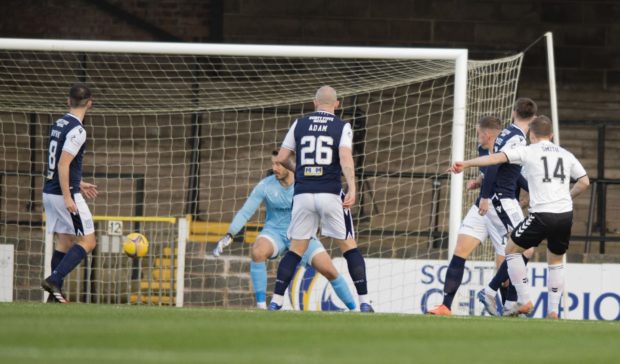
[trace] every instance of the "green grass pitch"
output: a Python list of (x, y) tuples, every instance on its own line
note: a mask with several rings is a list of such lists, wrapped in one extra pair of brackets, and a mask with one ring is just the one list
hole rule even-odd
[(468, 317), (433, 317), (414, 315), (304, 312), (276, 312), (191, 308), (180, 309), (159, 307), (117, 306), (104, 305), (12, 303), (0, 305), (0, 363), (249, 363), (517, 363), (620, 363), (620, 322), (557, 321)]

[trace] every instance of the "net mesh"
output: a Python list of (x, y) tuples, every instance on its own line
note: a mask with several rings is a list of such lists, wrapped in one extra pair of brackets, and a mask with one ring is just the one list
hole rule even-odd
[[(353, 149), (359, 194), (353, 217), (361, 250), (367, 258), (378, 258), (377, 269), (397, 284), (406, 282), (402, 274), (391, 274), (387, 259), (447, 259), (449, 178), (444, 172), (450, 161), (454, 90), (454, 62), (437, 60), (388, 60), (276, 57), (195, 56), (23, 51), (0, 51), (0, 144), (2, 172), (0, 179), (0, 243), (13, 244), (16, 250), (15, 299), (40, 300), (42, 293), (38, 286), (43, 273), (44, 237), (41, 196), (50, 125), (66, 111), (66, 94), (72, 82), (85, 81), (93, 90), (94, 106), (84, 122), (88, 135), (83, 180), (96, 183), (102, 194), (89, 204), (93, 215), (183, 217), (190, 218), (185, 274), (185, 304), (194, 305), (245, 306), (253, 303), (249, 272), (249, 248), (265, 218), (262, 210), (257, 213), (223, 258), (213, 259), (208, 254), (252, 189), (270, 168), (271, 151), (278, 148), (294, 118), (314, 110), (311, 100), (317, 88), (327, 83), (336, 89), (342, 102), (338, 114), (354, 127)], [(493, 61), (469, 61), (465, 149), (467, 158), (476, 153), (475, 125), (480, 116), (496, 115), (508, 123), (516, 91), (522, 54)], [(152, 240), (150, 254), (164, 254), (164, 248), (171, 248), (177, 236), (167, 227), (156, 224), (147, 231), (145, 226), (126, 225), (124, 234), (139, 230)], [(127, 288), (105, 297), (103, 286), (124, 277), (94, 273), (93, 302), (131, 302)], [(325, 238), (322, 242), (334, 258), (341, 255), (332, 241)], [(474, 258), (491, 259), (493, 253), (486, 243)], [(147, 296), (158, 294), (150, 283), (136, 289)], [(467, 192), (463, 206), (464, 213), (471, 204), (477, 192)], [(108, 259), (125, 259), (121, 252), (108, 252)], [(275, 262), (269, 264), (269, 282), (273, 281)], [(147, 283), (150, 272), (134, 279)], [(169, 259), (174, 258), (173, 250), (166, 250)], [(98, 238), (107, 234), (97, 229)], [(167, 304), (161, 300), (143, 302)]]

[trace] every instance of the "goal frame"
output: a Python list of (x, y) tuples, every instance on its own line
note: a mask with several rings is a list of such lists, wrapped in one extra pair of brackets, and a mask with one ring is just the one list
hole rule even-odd
[[(188, 55), (289, 57), (310, 58), (337, 58), (446, 60), (454, 62), (454, 91), (451, 151), (451, 161), (463, 160), (464, 156), (467, 95), (468, 49), (373, 47), (327, 46), (254, 45), (152, 42), (37, 39), (0, 38), (0, 49), (11, 50), (61, 52), (81, 52)], [(456, 245), (457, 236), (462, 217), (463, 185), (463, 173), (451, 175), (450, 183), (449, 221), (448, 225), (449, 233), (448, 258), (452, 255)]]
[[(465, 153), (466, 116), (468, 80), (468, 49), (450, 48), (413, 48), (381, 47), (319, 46), (262, 45), (151, 42), (38, 39), (0, 38), (0, 49), (18, 51), (75, 52), (85, 52), (108, 53), (210, 56), (252, 56), (275, 57), (365, 59), (399, 59), (444, 60), (454, 61), (453, 109), (451, 152), (451, 161), (463, 160)], [(463, 173), (450, 176), (448, 236), (448, 261), (453, 254), (462, 217), (464, 196)], [(559, 144), (558, 110), (556, 88), (552, 32), (545, 33), (547, 53), (547, 67), (549, 79), (550, 104), (554, 133), (554, 141)], [(178, 239), (184, 243), (190, 232), (186, 220), (178, 216)], [(50, 237), (46, 236), (44, 273), (49, 274), (49, 262), (53, 247)], [(183, 306), (183, 293), (176, 297), (176, 306)], [(184, 279), (177, 277), (182, 293)], [(567, 302), (567, 292), (565, 288), (563, 302)], [(157, 219), (165, 219), (165, 217), (151, 217)]]

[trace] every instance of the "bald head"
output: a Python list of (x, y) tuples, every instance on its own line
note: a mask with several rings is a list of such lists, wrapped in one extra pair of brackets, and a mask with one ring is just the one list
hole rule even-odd
[(329, 86), (321, 86), (317, 91), (315, 95), (314, 102), (315, 108), (318, 110), (332, 112), (339, 106), (339, 102), (337, 99), (337, 94), (335, 89)]

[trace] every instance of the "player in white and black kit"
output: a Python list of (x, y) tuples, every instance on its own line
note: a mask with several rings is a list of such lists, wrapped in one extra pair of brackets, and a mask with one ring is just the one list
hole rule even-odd
[[(350, 208), (356, 201), (356, 190), (352, 149), (352, 130), (349, 124), (337, 117), (334, 113), (339, 104), (336, 92), (332, 87), (324, 86), (317, 90), (314, 100), (315, 111), (296, 120), (288, 132), (277, 157), (277, 162), (295, 173), (294, 195), (291, 221), (287, 234), (291, 241), (289, 251), (281, 260), (278, 268), (273, 298), (269, 306), (270, 311), (282, 308), (284, 293), (290, 282), (296, 268), (308, 246), (310, 239), (317, 234), (319, 226), (323, 235), (334, 238), (339, 245), (344, 257), (347, 261), (348, 269), (359, 296), (361, 312), (373, 312), (367, 294), (367, 288), (365, 262), (356, 245)], [(342, 175), (344, 175), (347, 186), (347, 193), (343, 197), (342, 186)], [(295, 164), (289, 158), (295, 153)]]
[[(560, 300), (564, 286), (564, 277), (563, 256), (568, 249), (571, 233), (573, 214), (572, 199), (584, 191), (590, 183), (585, 170), (573, 154), (551, 142), (552, 134), (552, 123), (546, 116), (538, 116), (530, 124), (530, 135), (531, 145), (517, 148), (488, 156), (462, 162), (457, 162), (449, 169), (457, 174), (467, 167), (484, 166), (507, 163), (523, 166), (523, 173), (529, 184), (530, 206), (528, 217), (515, 227), (506, 246), (506, 258), (510, 278), (517, 291), (518, 303), (509, 310), (508, 314), (528, 314), (533, 308), (528, 287), (527, 270), (521, 254), (527, 249), (538, 246), (542, 240), (547, 239), (549, 273), (547, 285), (549, 297), (547, 318), (558, 318)], [(571, 178), (577, 181), (571, 190), (570, 185)]]
[(96, 186), (82, 181), (82, 161), (86, 146), (86, 131), (82, 125), (86, 113), (92, 106), (91, 92), (85, 84), (76, 84), (71, 87), (68, 100), (69, 112), (54, 122), (51, 128), (48, 146), (48, 155), (45, 184), (43, 190), (43, 202), (48, 233), (56, 233), (58, 240), (51, 262), (52, 274), (42, 282), (42, 288), (50, 294), (51, 299), (61, 303), (69, 303), (62, 292), (63, 279), (94, 249), (96, 243), (93, 219), (82, 193), (89, 199), (97, 196)]

